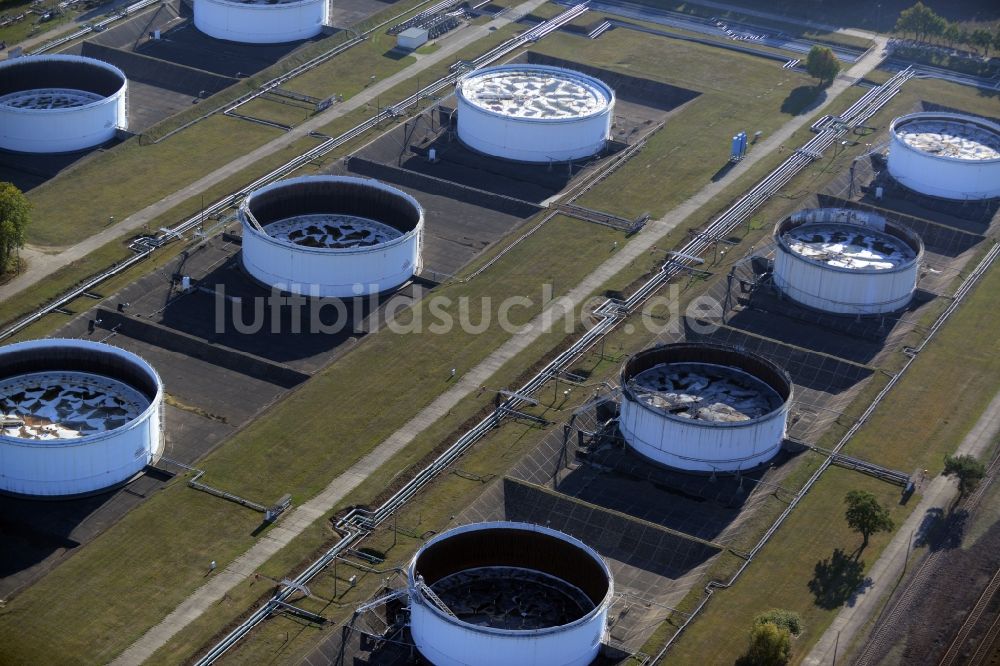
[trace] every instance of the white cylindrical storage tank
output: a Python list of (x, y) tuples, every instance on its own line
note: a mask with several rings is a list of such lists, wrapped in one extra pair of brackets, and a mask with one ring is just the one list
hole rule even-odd
[(62, 153), (83, 150), (103, 143), (115, 137), (116, 130), (128, 128), (126, 113), (127, 79), (121, 70), (107, 63), (90, 58), (68, 55), (38, 55), (0, 61), (0, 150), (29, 153)]
[(320, 34), (324, 25), (329, 22), (329, 0), (194, 0), (194, 22), (198, 30), (214, 38), (243, 43), (260, 44), (284, 43), (312, 38)]
[(510, 160), (537, 163), (567, 161), (588, 157), (602, 151), (610, 135), (614, 112), (615, 98), (613, 90), (600, 80), (575, 71), (552, 66), (517, 64), (485, 68), (468, 74), (461, 78), (456, 87), (457, 109), (457, 136), (466, 146), (481, 153)]
[(587, 666), (597, 655), (606, 631), (608, 610), (613, 598), (613, 578), (610, 569), (597, 552), (574, 537), (546, 527), (518, 522), (489, 522), (462, 526), (435, 536), (418, 551), (408, 566), (408, 577), (411, 636), (418, 650), (433, 666)]
[(346, 298), (379, 293), (396, 287), (407, 281), (420, 269), (424, 216), (422, 207), (412, 196), (373, 179), (336, 176), (306, 176), (277, 182), (255, 191), (243, 201), (239, 213), (243, 230), (242, 262), (247, 272), (257, 280), (276, 289), (306, 296)]
[(162, 422), (163, 384), (154, 369), (139, 356), (107, 344), (73, 339), (43, 339), (0, 347), (0, 410), (3, 420), (0, 429), (0, 491), (27, 496), (56, 497), (89, 493), (125, 482), (159, 457), (163, 449)]
[(761, 356), (723, 345), (696, 343), (678, 343), (648, 349), (633, 356), (626, 362), (621, 373), (622, 392), (619, 428), (628, 446), (642, 457), (667, 466), (693, 472), (734, 472), (749, 469), (766, 462), (779, 452), (784, 437), (788, 410), (792, 397), (792, 381), (784, 370)]
[(980, 200), (1000, 197), (1000, 125), (982, 118), (960, 114), (939, 112), (925, 112), (902, 116), (893, 120), (890, 126), (890, 145), (888, 159), (888, 171), (894, 179), (909, 189), (930, 196), (956, 200)]
[(862, 315), (887, 313), (901, 309), (909, 303), (915, 290), (924, 249), (921, 239), (909, 229), (889, 223), (881, 216), (870, 212), (836, 208), (800, 210), (776, 226), (773, 237), (776, 245), (773, 278), (775, 284), (784, 295), (802, 305), (832, 313)]

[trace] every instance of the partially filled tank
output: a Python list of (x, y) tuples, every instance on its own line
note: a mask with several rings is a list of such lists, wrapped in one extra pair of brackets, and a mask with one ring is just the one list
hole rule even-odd
[(785, 296), (802, 305), (831, 313), (857, 315), (883, 314), (901, 309), (909, 303), (915, 290), (924, 249), (921, 239), (907, 228), (887, 222), (884, 217), (867, 211), (836, 208), (800, 210), (776, 226), (774, 236), (776, 246), (773, 277), (775, 285)]
[(163, 385), (154, 369), (139, 356), (107, 344), (73, 339), (47, 339), (0, 346), (0, 491), (21, 495), (48, 497), (70, 496), (95, 492), (125, 482), (159, 457), (163, 448), (162, 417)]
[(693, 472), (734, 472), (751, 469), (768, 461), (779, 452), (784, 438), (788, 411), (792, 396), (792, 381), (784, 370), (765, 358), (733, 347), (703, 343), (678, 343), (651, 348), (635, 354), (624, 364), (621, 374), (622, 391), (619, 428), (629, 448), (644, 458), (662, 465)]
[(37, 55), (0, 61), (0, 149), (26, 153), (63, 153), (84, 150), (112, 140), (119, 129), (127, 129), (127, 80), (125, 74), (115, 66), (87, 57), (68, 55)]
[(951, 200), (984, 200), (1000, 196), (1000, 125), (986, 119), (962, 114), (938, 112), (926, 112), (902, 116), (893, 120), (890, 126), (890, 143), (888, 159), (888, 171), (893, 178), (907, 188), (922, 194)]
[(420, 269), (424, 221), (424, 210), (415, 199), (402, 191), (373, 179), (338, 176), (307, 176), (279, 181), (255, 191), (243, 201), (239, 213), (243, 230), (242, 262), (247, 272), (263, 284), (287, 292), (309, 296), (346, 298), (377, 293), (397, 287), (410, 279)]
[(435, 536), (418, 551), (408, 566), (411, 635), (420, 653), (434, 666), (549, 666), (586, 666), (597, 656), (607, 628), (607, 615), (613, 596), (613, 579), (609, 567), (593, 549), (571, 536), (549, 528), (526, 523), (492, 522), (466, 525)]

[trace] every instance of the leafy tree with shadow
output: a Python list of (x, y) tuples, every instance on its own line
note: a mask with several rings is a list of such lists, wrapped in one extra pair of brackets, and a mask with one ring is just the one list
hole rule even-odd
[(814, 569), (814, 575), (807, 585), (814, 596), (814, 603), (822, 609), (829, 610), (841, 607), (858, 592), (865, 580), (864, 573), (864, 562), (838, 548), (834, 550), (831, 557), (817, 562)]
[(984, 464), (973, 456), (969, 455), (962, 455), (954, 456), (948, 454), (945, 458), (945, 465), (943, 473), (946, 476), (954, 476), (958, 482), (959, 495), (957, 499), (956, 504), (966, 498), (979, 484), (986, 474), (986, 469)]
[(18, 250), (24, 246), (26, 230), (30, 221), (30, 214), (31, 204), (22, 192), (10, 182), (0, 182), (0, 274), (4, 273), (10, 265)]
[(882, 532), (887, 532), (893, 529), (894, 523), (890, 516), (888, 508), (879, 503), (875, 495), (869, 492), (855, 490), (847, 493), (845, 500), (847, 507), (845, 515), (848, 526), (854, 531), (862, 534), (863, 542), (857, 552), (857, 556), (868, 546), (870, 535)]
[(817, 45), (814, 45), (810, 50), (806, 59), (806, 69), (809, 74), (819, 80), (819, 86), (832, 83), (840, 71), (841, 67), (840, 63), (830, 48)]

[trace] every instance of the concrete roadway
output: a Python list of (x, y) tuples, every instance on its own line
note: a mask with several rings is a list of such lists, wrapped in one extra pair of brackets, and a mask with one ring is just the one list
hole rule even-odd
[[(755, 163), (789, 141), (795, 132), (808, 125), (816, 109), (811, 109), (791, 119), (768, 138), (758, 143), (749, 156), (718, 181), (711, 183), (660, 219), (651, 222), (620, 249), (609, 248), (609, 258), (584, 279), (561, 300), (552, 304), (532, 320), (527, 331), (513, 337), (473, 368), (461, 374), (451, 387), (357, 463), (335, 479), (319, 494), (293, 510), (251, 548), (215, 574), (211, 580), (196, 590), (161, 622), (146, 633), (113, 662), (114, 666), (140, 664), (189, 624), (208, 611), (230, 590), (250, 577), (254, 571), (315, 521), (320, 520), (371, 474), (412, 442), (415, 436), (445, 415), (460, 401), (489, 383), (492, 375), (538, 339), (546, 328), (555, 325), (565, 316), (564, 306), (578, 311), (603, 284), (648, 252), (662, 237), (677, 226), (699, 224), (705, 221), (695, 215)], [(827, 105), (880, 64), (884, 43), (880, 43), (829, 87), (823, 105)]]

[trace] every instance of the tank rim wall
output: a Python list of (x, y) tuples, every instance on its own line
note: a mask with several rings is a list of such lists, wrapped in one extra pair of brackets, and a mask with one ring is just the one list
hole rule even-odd
[[(924, 244), (919, 235), (909, 229), (885, 220), (885, 230), (881, 231), (864, 225), (854, 225), (849, 223), (829, 222), (806, 222), (794, 223), (790, 216), (775, 226), (772, 234), (772, 238), (777, 248), (792, 258), (828, 271), (840, 273), (862, 275), (888, 275), (906, 271), (922, 261), (924, 254)], [(871, 233), (887, 235), (906, 244), (915, 253), (913, 258), (890, 269), (878, 269), (866, 268), (854, 269), (829, 265), (799, 254), (793, 251), (782, 236), (785, 232), (811, 226), (828, 226), (843, 227), (849, 229), (857, 227), (867, 228)]]
[[(412, 595), (420, 594), (419, 602), (440, 620), (473, 632), (514, 639), (518, 638), (535, 637), (566, 632), (570, 629), (591, 622), (610, 608), (614, 595), (614, 583), (611, 569), (597, 551), (577, 538), (554, 529), (531, 523), (508, 521), (491, 521), (460, 526), (437, 535), (422, 545), (412, 558), (407, 568), (407, 583)], [(607, 578), (607, 589), (603, 598), (590, 611), (569, 623), (557, 626), (526, 630), (511, 630), (475, 625), (446, 614), (433, 603), (428, 603), (422, 593), (415, 592), (415, 580), (416, 566), (420, 558), (430, 546), (459, 534), (475, 531), (495, 530), (497, 529), (522, 530), (541, 533), (549, 537), (561, 540), (574, 546), (596, 562)]]
[[(587, 121), (600, 116), (612, 114), (616, 100), (615, 92), (609, 85), (599, 79), (573, 69), (547, 65), (507, 64), (475, 70), (460, 78), (456, 87), (456, 97), (459, 101), (459, 110), (464, 105), (475, 111), (510, 122), (536, 125), (541, 124), (570, 124)], [(538, 71), (564, 75), (568, 79), (579, 79), (594, 87), (605, 95), (605, 103), (601, 108), (586, 114), (565, 118), (527, 118), (513, 116), (481, 107), (466, 97), (462, 85), (466, 80), (481, 77), (493, 72), (503, 71)]]
[(896, 117), (890, 124), (890, 134), (893, 146), (899, 146), (927, 159), (939, 160), (944, 162), (967, 165), (971, 167), (989, 165), (1000, 164), (1000, 157), (984, 160), (968, 160), (950, 156), (938, 155), (924, 151), (910, 145), (899, 136), (897, 129), (902, 127), (911, 122), (915, 122), (924, 120), (931, 121), (936, 119), (957, 124), (973, 124), (994, 135), (1000, 140), (1000, 125), (986, 119), (977, 116), (945, 112), (918, 112)]
[(7, 353), (16, 353), (33, 349), (44, 350), (62, 347), (85, 349), (98, 353), (114, 355), (128, 362), (135, 368), (145, 373), (156, 388), (151, 397), (146, 390), (121, 379), (116, 379), (142, 393), (151, 402), (146, 408), (127, 423), (119, 427), (82, 437), (59, 440), (33, 440), (0, 435), (0, 441), (3, 445), (27, 448), (52, 448), (67, 449), (79, 446), (87, 446), (103, 440), (115, 437), (124, 432), (141, 426), (154, 412), (159, 410), (163, 399), (164, 387), (161, 379), (155, 369), (145, 359), (132, 352), (110, 344), (83, 340), (60, 338), (48, 338), (26, 341), (0, 347), (0, 360)]
[[(761, 423), (784, 417), (793, 398), (793, 383), (787, 371), (765, 357), (735, 347), (713, 343), (696, 343), (684, 342), (657, 346), (638, 352), (624, 362), (620, 375), (620, 384), (623, 398), (637, 406), (657, 416), (690, 427), (713, 429), (734, 429), (751, 428)], [(663, 363), (698, 363), (720, 367), (730, 367), (741, 371), (768, 385), (782, 400), (782, 404), (766, 414), (744, 421), (734, 422), (702, 421), (675, 416), (647, 404), (635, 395), (629, 385), (629, 381), (642, 372)], [(675, 354), (697, 354), (697, 352), (721, 355), (720, 359), (708, 361), (697, 358), (671, 358)], [(772, 376), (763, 377), (752, 369), (745, 366), (758, 365)], [(721, 361), (728, 358), (728, 363)], [(740, 366), (740, 361), (746, 365)]]
[[(32, 109), (16, 108), (4, 106), (0, 108), (0, 113), (12, 113), (30, 115), (46, 116), (50, 117), (56, 114), (67, 114), (98, 107), (118, 100), (126, 92), (128, 85), (128, 79), (124, 72), (116, 66), (101, 60), (89, 57), (63, 54), (28, 56), (0, 62), (0, 70), (8, 68), (34, 68), (38, 66), (45, 67), (45, 63), (62, 62), (72, 62), (104, 70), (113, 74), (119, 78), (121, 85), (113, 92), (109, 94), (80, 87), (70, 82), (60, 88), (73, 89), (101, 95), (102, 99), (78, 106), (59, 109)], [(37, 88), (26, 87), (16, 91), (12, 90), (5, 94), (16, 92), (28, 92)]]

